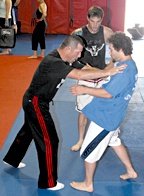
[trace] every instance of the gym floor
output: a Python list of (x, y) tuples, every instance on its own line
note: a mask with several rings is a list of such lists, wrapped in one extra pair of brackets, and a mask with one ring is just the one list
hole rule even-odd
[[(106, 152), (98, 164), (94, 179), (94, 192), (92, 193), (82, 192), (72, 189), (69, 184), (72, 180), (81, 181), (84, 176), (84, 167), (83, 162), (79, 156), (79, 152), (74, 152), (70, 151), (70, 147), (76, 142), (78, 136), (77, 125), (77, 120), (78, 114), (75, 110), (75, 97), (72, 96), (69, 91), (70, 86), (77, 82), (74, 80), (68, 79), (61, 88), (54, 99), (54, 105), (51, 105), (51, 109), (56, 125), (60, 139), (59, 158), (59, 181), (65, 184), (65, 188), (59, 191), (54, 192), (40, 189), (37, 188), (38, 168), (37, 157), (35, 147), (33, 141), (26, 155), (22, 161), (27, 164), (25, 168), (19, 169), (10, 168), (2, 162), (3, 157), (11, 144), (23, 122), (23, 110), (21, 109), (17, 116), (1, 149), (0, 154), (1, 161), (0, 164), (0, 195), (3, 196), (69, 196), (75, 195), (76, 196), (86, 196), (90, 195), (97, 196), (109, 196), (113, 195), (118, 196), (143, 196), (144, 192), (144, 130), (143, 132), (144, 124), (143, 118), (144, 116), (144, 80), (143, 55), (144, 40), (133, 41), (134, 49), (133, 56), (137, 64), (139, 72), (139, 76), (137, 88), (129, 105), (127, 114), (125, 119), (121, 126), (121, 138), (128, 150), (134, 167), (139, 175), (137, 179), (124, 181), (120, 180), (119, 176), (125, 171), (123, 166), (114, 153), (111, 148), (108, 148)], [(25, 56), (32, 55), (31, 44), (31, 36), (26, 34), (22, 34), (17, 36), (17, 42), (15, 47), (12, 51), (13, 55), (18, 55)], [(67, 35), (47, 35), (46, 38), (47, 47), (46, 52), (47, 53), (57, 47), (65, 37)]]

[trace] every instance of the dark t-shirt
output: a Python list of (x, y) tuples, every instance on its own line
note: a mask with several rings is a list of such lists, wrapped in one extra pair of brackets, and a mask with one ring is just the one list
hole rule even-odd
[(36, 18), (39, 19), (41, 18), (43, 14), (38, 10), (40, 9), (37, 9), (36, 12)]
[(54, 50), (54, 51), (47, 55), (42, 61), (36, 71), (34, 75), (30, 85), (25, 94), (26, 97), (27, 95), (30, 100), (33, 96), (37, 96), (42, 100), (48, 102), (49, 102), (52, 100), (60, 86), (64, 83), (66, 77), (73, 68), (67, 63), (62, 60), (57, 50)]
[[(99, 69), (104, 69), (106, 67), (105, 60), (105, 41), (104, 37), (103, 26), (100, 26), (99, 31), (97, 33), (93, 34), (88, 30), (87, 26), (83, 26), (81, 30), (75, 33), (76, 34), (80, 36), (84, 39), (86, 46), (84, 51), (80, 59), (78, 60), (82, 63), (85, 64), (87, 63), (94, 67), (101, 68)], [(74, 65), (75, 67), (78, 65)]]

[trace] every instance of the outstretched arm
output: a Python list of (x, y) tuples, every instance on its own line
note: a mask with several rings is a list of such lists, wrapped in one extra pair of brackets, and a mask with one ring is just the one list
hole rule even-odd
[(121, 73), (126, 67), (125, 63), (124, 65), (122, 65), (118, 67), (112, 67), (102, 70), (97, 68), (91, 67), (90, 67), (86, 69), (77, 70), (79, 69), (74, 69), (66, 76), (69, 78), (71, 78), (79, 80), (87, 80), (101, 78), (108, 76), (114, 75), (118, 73)]

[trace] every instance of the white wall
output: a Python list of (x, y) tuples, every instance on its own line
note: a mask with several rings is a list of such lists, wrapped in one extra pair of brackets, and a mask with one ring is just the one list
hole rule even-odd
[(144, 0), (126, 0), (126, 8), (125, 23), (125, 33), (127, 29), (132, 27), (137, 23), (141, 25), (139, 26), (144, 26)]

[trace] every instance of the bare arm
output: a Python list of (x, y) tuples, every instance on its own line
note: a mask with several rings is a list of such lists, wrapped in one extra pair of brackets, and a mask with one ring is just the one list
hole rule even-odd
[[(108, 27), (104, 26), (104, 35), (105, 43), (108, 43), (108, 39), (110, 38), (113, 33), (112, 29)], [(106, 69), (108, 67), (112, 67), (113, 65), (112, 59), (110, 59), (110, 62), (106, 65)]]
[(76, 86), (72, 86), (70, 90), (72, 94), (76, 96), (77, 95), (88, 94), (96, 97), (107, 98), (112, 98), (112, 95), (105, 90), (106, 89), (100, 88), (92, 88), (80, 85), (74, 85)]
[(46, 18), (47, 14), (47, 5), (44, 3), (40, 4), (40, 7), (39, 8), (42, 14), (42, 17), (41, 18), (37, 20), (37, 22), (40, 21), (44, 20)]
[(9, 14), (11, 11), (12, 5), (12, 1), (10, 0), (6, 0), (5, 3), (6, 10), (6, 14), (5, 19), (8, 20), (9, 18)]
[(108, 27), (104, 26), (104, 37), (106, 44), (108, 41), (108, 40), (113, 33), (112, 29)]
[(81, 35), (82, 33), (82, 28), (81, 27), (79, 28), (74, 30), (71, 34), (71, 35), (76, 34), (77, 35)]
[(114, 67), (110, 68), (112, 67), (102, 70), (101, 70), (97, 68), (92, 67), (85, 69), (77, 70), (79, 69), (74, 69), (66, 76), (69, 78), (71, 78), (79, 80), (89, 80), (93, 79), (102, 78), (108, 76), (114, 75), (118, 73), (121, 73), (123, 69), (124, 70), (126, 67), (125, 63), (124, 65), (122, 65), (118, 67)]

